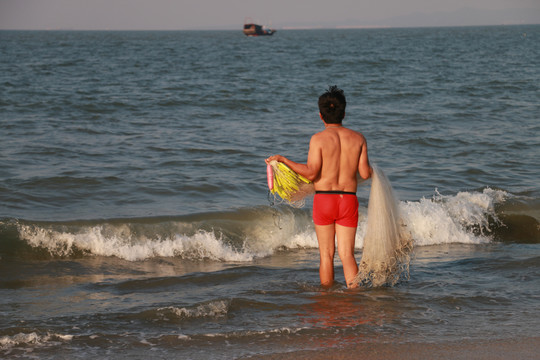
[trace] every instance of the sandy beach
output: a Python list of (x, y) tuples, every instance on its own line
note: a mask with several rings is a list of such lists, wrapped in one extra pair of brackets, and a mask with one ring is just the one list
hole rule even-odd
[(388, 344), (384, 343), (365, 343), (346, 347), (321, 350), (309, 350), (267, 355), (257, 355), (241, 359), (253, 359), (276, 360), (288, 359), (303, 360), (321, 360), (325, 359), (344, 360), (360, 358), (366, 360), (395, 360), (422, 359), (489, 360), (518, 359), (524, 360), (540, 358), (540, 338), (529, 338), (525, 339), (514, 339), (471, 341), (466, 340), (457, 342)]

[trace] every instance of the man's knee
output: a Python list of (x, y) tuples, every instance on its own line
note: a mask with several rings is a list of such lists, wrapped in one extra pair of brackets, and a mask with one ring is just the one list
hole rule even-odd
[(321, 252), (320, 257), (321, 264), (322, 263), (332, 263), (334, 259), (334, 253), (330, 252)]
[(348, 247), (344, 248), (338, 249), (338, 252), (341, 259), (354, 258), (354, 248), (349, 248)]

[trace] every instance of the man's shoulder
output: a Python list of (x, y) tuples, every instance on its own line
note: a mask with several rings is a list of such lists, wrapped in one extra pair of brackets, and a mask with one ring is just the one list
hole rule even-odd
[(350, 139), (354, 139), (358, 141), (365, 141), (364, 135), (360, 132), (351, 129), (346, 127), (342, 127), (339, 132), (332, 131), (328, 131), (328, 129), (323, 130), (314, 134), (311, 138), (311, 142), (317, 143), (318, 142), (323, 142), (330, 138), (336, 137), (338, 138), (342, 138), (345, 136)]
[(310, 140), (311, 145), (319, 143), (324, 141), (325, 135), (323, 131), (313, 134)]
[(357, 137), (363, 140), (365, 139), (363, 134), (360, 132), (349, 128), (345, 128), (350, 136)]
[(356, 141), (365, 141), (364, 135), (360, 132), (349, 128), (343, 127), (341, 132), (346, 138), (355, 140)]
[(357, 131), (353, 131), (353, 133), (363, 141), (365, 141), (365, 138), (363, 134), (362, 133)]

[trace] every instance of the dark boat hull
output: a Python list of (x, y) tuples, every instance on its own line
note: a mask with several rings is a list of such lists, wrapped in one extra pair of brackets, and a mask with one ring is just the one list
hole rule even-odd
[(277, 31), (273, 29), (268, 29), (264, 28), (260, 25), (249, 23), (244, 25), (243, 33), (247, 36), (270, 36), (272, 35)]

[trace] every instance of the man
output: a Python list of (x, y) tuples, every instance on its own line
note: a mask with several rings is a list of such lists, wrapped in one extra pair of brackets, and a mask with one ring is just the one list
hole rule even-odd
[(357, 263), (354, 257), (355, 237), (358, 220), (358, 200), (356, 196), (357, 182), (357, 173), (364, 179), (371, 177), (372, 169), (369, 163), (366, 140), (362, 134), (342, 126), (342, 121), (345, 115), (346, 100), (343, 91), (335, 86), (331, 86), (325, 93), (320, 96), (318, 102), (320, 113), (320, 117), (326, 129), (313, 135), (310, 141), (307, 164), (296, 163), (281, 155), (275, 155), (266, 159), (267, 163), (273, 160), (282, 162), (294, 171), (312, 181), (316, 192), (313, 202), (313, 218), (320, 251), (320, 280), (323, 287), (333, 286), (334, 271), (335, 239), (337, 235), (338, 252), (343, 265), (344, 274), (347, 286), (351, 286), (352, 281), (358, 271)]

